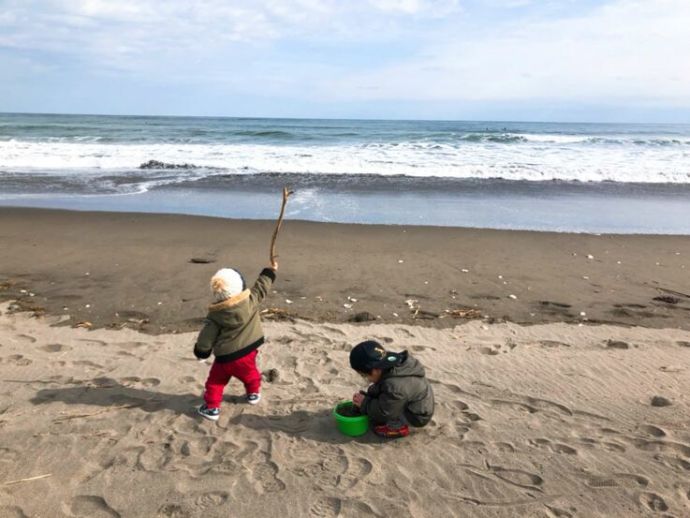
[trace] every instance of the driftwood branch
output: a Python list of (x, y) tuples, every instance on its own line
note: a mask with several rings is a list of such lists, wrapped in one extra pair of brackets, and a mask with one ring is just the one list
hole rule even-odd
[(294, 191), (290, 190), (288, 187), (284, 187), (282, 195), (282, 201), (280, 213), (273, 234), (271, 242), (270, 251), (270, 262), (273, 266), (278, 256), (276, 253), (275, 248), (276, 240), (281, 227), (284, 216), (285, 209), (289, 196), (293, 194)]

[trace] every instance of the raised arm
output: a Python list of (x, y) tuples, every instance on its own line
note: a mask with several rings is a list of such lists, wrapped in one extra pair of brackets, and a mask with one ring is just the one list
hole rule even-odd
[(276, 273), (274, 268), (264, 268), (261, 272), (250, 292), (250, 299), (253, 303), (258, 305), (264, 300), (276, 278)]

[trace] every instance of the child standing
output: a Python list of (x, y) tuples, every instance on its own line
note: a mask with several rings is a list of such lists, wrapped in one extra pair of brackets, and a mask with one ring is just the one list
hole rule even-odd
[(259, 312), (259, 307), (276, 278), (277, 263), (275, 261), (270, 268), (263, 269), (251, 290), (247, 289), (244, 279), (240, 273), (230, 268), (221, 269), (211, 279), (211, 289), (214, 299), (194, 347), (194, 355), (200, 359), (207, 359), (213, 352), (215, 359), (205, 385), (204, 404), (197, 408), (199, 414), (205, 418), (214, 421), (218, 421), (224, 389), (232, 376), (236, 377), (244, 384), (248, 404), (257, 404), (260, 400), (261, 375), (256, 365), (258, 348), (265, 342)]
[(354, 394), (352, 403), (360, 409), (362, 414), (366, 414), (374, 426), (374, 431), (377, 435), (388, 438), (404, 437), (409, 435), (409, 425), (416, 427), (426, 426), (432, 418), (435, 404), (432, 388), (425, 376), (423, 365), (406, 351), (399, 353), (386, 351), (382, 345), (375, 341), (365, 341), (354, 347), (350, 354), (350, 366), (372, 384), (365, 393), (361, 392)]

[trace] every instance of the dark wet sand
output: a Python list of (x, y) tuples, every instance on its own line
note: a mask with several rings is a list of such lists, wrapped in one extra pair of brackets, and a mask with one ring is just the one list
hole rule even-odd
[[(363, 312), (379, 320), (449, 327), (465, 320), (448, 315), (447, 310), (476, 309), (484, 318), (525, 323), (562, 322), (596, 322), (690, 329), (690, 236), (638, 236), (565, 234), (430, 227), (346, 225), (287, 221), (279, 240), (280, 265), (279, 279), (265, 308), (277, 308), (295, 316), (319, 321), (344, 322)], [(96, 327), (135, 327), (151, 332), (197, 329), (209, 301), (208, 280), (218, 267), (230, 266), (240, 269), (250, 282), (266, 263), (273, 222), (230, 220), (186, 216), (0, 208), (0, 298), (18, 300), (21, 309), (71, 316), (67, 324), (88, 321)], [(213, 262), (192, 263), (192, 258)]]

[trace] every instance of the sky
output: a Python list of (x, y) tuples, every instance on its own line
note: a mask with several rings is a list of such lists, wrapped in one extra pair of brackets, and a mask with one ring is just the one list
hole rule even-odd
[(690, 122), (690, 0), (159, 0), (0, 0), (0, 112), (25, 112), (276, 117), (501, 120), (649, 122)]

